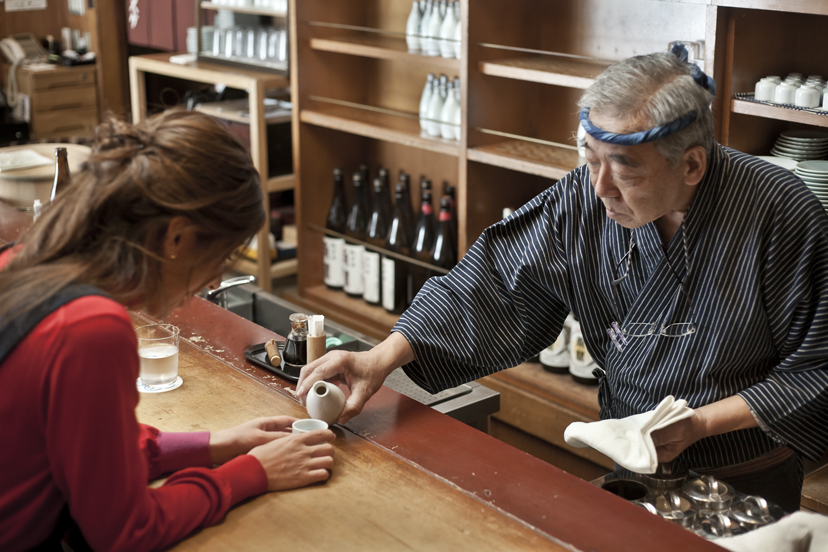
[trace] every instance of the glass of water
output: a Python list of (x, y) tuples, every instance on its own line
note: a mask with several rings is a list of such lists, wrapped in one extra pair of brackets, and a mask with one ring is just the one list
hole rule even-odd
[(138, 341), (138, 352), (140, 360), (139, 378), (137, 384), (140, 391), (147, 392), (157, 392), (173, 388), (178, 382), (179, 327), (167, 324), (152, 324), (140, 327), (135, 330)]

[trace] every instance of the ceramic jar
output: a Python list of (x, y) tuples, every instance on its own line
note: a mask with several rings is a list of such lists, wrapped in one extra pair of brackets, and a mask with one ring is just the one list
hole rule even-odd
[(309, 415), (314, 419), (323, 421), (329, 424), (335, 424), (338, 420), (341, 413), (344, 407), (346, 399), (342, 390), (334, 384), (323, 381), (319, 381), (314, 384), (308, 393), (306, 401), (306, 408)]

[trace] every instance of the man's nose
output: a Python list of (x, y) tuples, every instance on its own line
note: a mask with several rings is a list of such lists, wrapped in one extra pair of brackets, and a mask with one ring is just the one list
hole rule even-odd
[(596, 194), (598, 197), (607, 198), (613, 198), (618, 196), (618, 192), (615, 186), (612, 178), (611, 171), (606, 168), (606, 166), (603, 166), (596, 171), (592, 173), (593, 186)]

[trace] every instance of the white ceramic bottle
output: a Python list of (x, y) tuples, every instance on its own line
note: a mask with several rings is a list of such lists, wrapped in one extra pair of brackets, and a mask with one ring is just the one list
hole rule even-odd
[(419, 27), (420, 43), (419, 47), (422, 54), (426, 53), (429, 47), (430, 41), (431, 40), (428, 34), (431, 19), (434, 12), (434, 0), (422, 0), (422, 13)]
[(306, 403), (306, 409), (311, 418), (324, 421), (330, 425), (337, 422), (345, 404), (346, 399), (342, 390), (334, 384), (324, 381), (318, 381), (312, 387), (307, 396)]
[(455, 112), (459, 104), (458, 103), (455, 93), (455, 87), (453, 83), (449, 87), (446, 98), (441, 110), (440, 121), (440, 133), (443, 139), (454, 140), (455, 138), (455, 134), (453, 122)]
[(414, 0), (412, 3), (412, 8), (406, 23), (406, 41), (409, 52), (418, 52), (420, 49), (420, 25), (422, 18), (420, 3), (418, 0)]
[(454, 54), (457, 59), (461, 59), (462, 45), (462, 23), (458, 15), (457, 20), (454, 32), (453, 38)]
[(421, 130), (426, 132), (426, 121), (428, 114), (428, 110), (431, 98), (434, 90), (435, 80), (435, 76), (433, 73), (429, 73), (427, 77), (427, 81), (423, 89), (419, 106), (419, 117)]
[(445, 4), (445, 0), (441, 2), (435, 2), (429, 22), (429, 27), (427, 33), (428, 38), (427, 45), (427, 49), (425, 53), (429, 56), (440, 56), (442, 39), (440, 37), (440, 32), (443, 20), (442, 13), (444, 13), (442, 9), (443, 4)]
[(461, 141), (461, 133), (462, 111), (459, 79), (455, 79), (455, 84), (454, 93), (456, 100), (456, 107), (452, 116), (452, 121), (456, 141)]
[(440, 83), (436, 86), (429, 103), (426, 119), (426, 132), (429, 136), (438, 137), (441, 135), (440, 120), (442, 113), (442, 108), (445, 100), (446, 92), (446, 83), (443, 75), (441, 76)]
[(457, 23), (457, 19), (455, 15), (455, 11), (452, 5), (447, 7), (446, 14), (441, 24), (440, 35), (440, 53), (443, 58), (455, 58), (454, 40), (454, 36)]

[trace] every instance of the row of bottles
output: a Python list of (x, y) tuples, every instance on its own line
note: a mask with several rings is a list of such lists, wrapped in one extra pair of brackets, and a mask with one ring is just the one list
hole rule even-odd
[[(407, 257), (447, 270), (452, 268), (457, 260), (456, 196), (454, 187), (446, 185), (437, 221), (434, 216), (431, 180), (421, 179), (421, 205), (416, 221), (411, 200), (410, 175), (402, 171), (396, 185), (393, 204), (390, 196), (388, 171), (381, 167), (373, 181), (372, 195), (368, 183), (370, 179), (367, 166), (362, 165), (352, 178), (354, 203), (348, 207), (344, 186), (344, 174), (340, 168), (334, 169), (334, 192), (325, 227), (347, 237), (324, 236), (324, 282), (330, 288), (343, 290), (349, 295), (362, 298), (369, 304), (383, 306), (387, 311), (398, 314), (405, 309), (428, 278), (434, 274), (431, 269), (408, 262), (401, 257)], [(364, 242), (384, 251), (367, 248), (360, 242)]]
[(415, 53), (420, 52), (429, 56), (441, 56), (445, 58), (461, 58), (462, 31), (460, 17), (460, 1), (434, 0), (415, 0), (406, 23), (406, 41), (409, 51)]
[(438, 79), (433, 73), (429, 73), (423, 89), (419, 106), (419, 119), (422, 132), (429, 137), (441, 137), (447, 140), (461, 140), (461, 117), (460, 84), (459, 77), (450, 82), (447, 76), (442, 73)]

